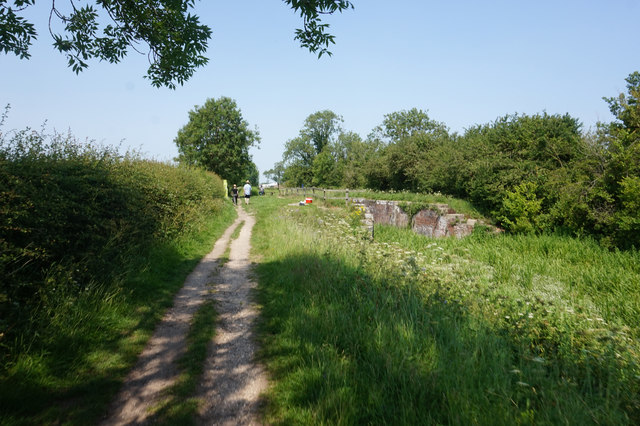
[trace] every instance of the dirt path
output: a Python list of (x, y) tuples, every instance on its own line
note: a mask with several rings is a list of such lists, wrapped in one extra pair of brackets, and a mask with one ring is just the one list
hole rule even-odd
[(249, 278), (249, 243), (254, 221), (253, 216), (245, 215), (245, 223), (237, 239), (232, 242), (229, 261), (222, 270), (215, 288), (214, 297), (219, 318), (214, 341), (210, 348), (210, 355), (207, 359), (200, 394), (203, 404), (200, 411), (202, 424), (237, 425), (259, 424), (257, 417), (259, 405), (259, 395), (267, 386), (266, 376), (261, 366), (254, 362), (256, 347), (251, 327), (258, 313), (256, 308), (250, 301), (250, 291), (255, 285)]
[[(211, 296), (210, 289), (215, 288), (213, 296), (219, 317), (214, 341), (210, 344), (209, 353), (201, 385), (198, 392), (201, 402), (199, 423), (207, 425), (243, 425), (258, 424), (259, 395), (267, 386), (266, 376), (262, 368), (254, 362), (255, 346), (251, 326), (257, 315), (257, 310), (250, 300), (250, 291), (255, 285), (250, 280), (250, 238), (255, 219), (238, 207), (238, 217), (217, 242), (211, 252), (204, 258), (187, 278), (184, 286), (174, 299), (174, 306), (168, 311), (141, 355), (138, 362), (125, 381), (122, 389), (115, 400), (103, 425), (128, 425), (143, 424), (150, 419), (149, 409), (161, 400), (162, 392), (176, 380), (178, 373), (175, 363), (185, 351), (185, 338), (188, 332), (191, 319), (204, 300)], [(225, 252), (233, 232), (244, 221), (238, 238), (231, 242), (229, 260), (217, 274), (218, 260)]]

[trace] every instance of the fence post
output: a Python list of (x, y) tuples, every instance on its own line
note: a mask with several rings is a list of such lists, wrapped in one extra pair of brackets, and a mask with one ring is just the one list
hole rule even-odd
[(327, 203), (326, 202), (326, 189), (323, 189), (323, 202)]
[(349, 190), (347, 187), (346, 192), (346, 204), (348, 204), (349, 200)]

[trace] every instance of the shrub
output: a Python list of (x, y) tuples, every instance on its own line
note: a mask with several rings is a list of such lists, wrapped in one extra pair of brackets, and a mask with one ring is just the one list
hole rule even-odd
[(538, 232), (545, 229), (545, 223), (547, 216), (542, 214), (542, 202), (544, 201), (536, 196), (537, 184), (530, 182), (525, 182), (514, 187), (513, 191), (507, 191), (503, 200), (501, 209), (498, 218), (506, 229), (512, 232), (517, 233), (521, 232), (528, 233)]
[(21, 334), (30, 323), (33, 327), (39, 312), (53, 311), (63, 296), (67, 300), (84, 292), (109, 285), (127, 273), (127, 265), (133, 256), (143, 255), (152, 244), (181, 235), (200, 223), (205, 213), (210, 212), (224, 193), (222, 181), (212, 173), (141, 159), (134, 153), (119, 154), (116, 148), (96, 146), (90, 142), (81, 143), (71, 135), (52, 134), (26, 129), (0, 134), (0, 275), (3, 279), (0, 295), (0, 346)]

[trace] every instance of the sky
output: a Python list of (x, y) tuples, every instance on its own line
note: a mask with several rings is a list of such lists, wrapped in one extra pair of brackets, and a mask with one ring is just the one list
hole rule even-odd
[(132, 51), (119, 65), (91, 61), (88, 69), (77, 75), (68, 68), (64, 57), (53, 49), (48, 29), (49, 2), (42, 0), (28, 10), (27, 16), (36, 26), (39, 36), (31, 48), (32, 59), (24, 60), (0, 52), (0, 107), (11, 105), (3, 130), (46, 127), (48, 132), (72, 132), (78, 139), (139, 150), (146, 158), (169, 162), (179, 154), (174, 138), (188, 120), (188, 112), (211, 98), (232, 97), (251, 128), (260, 130), (261, 144), (250, 152), (261, 174), (282, 159), (285, 142), (298, 136), (306, 118), (317, 111), (330, 110), (344, 118), (343, 128), (365, 138), (389, 113), (416, 108), (460, 134), (474, 125), (488, 124), (508, 114), (568, 114), (580, 121), (585, 130), (614, 119), (603, 99), (626, 91), (625, 77), (640, 69), (640, 24), (640, 0), (439, 1), (419, 0), (353, 0), (355, 8), (325, 19), (337, 41), (330, 49), (334, 55), (319, 58), (298, 45), (293, 31), (303, 25), (301, 20), (282, 0), (196, 1), (195, 14), (214, 31), (206, 55), (210, 62), (178, 89), (154, 88), (144, 76), (148, 67), (147, 57)]

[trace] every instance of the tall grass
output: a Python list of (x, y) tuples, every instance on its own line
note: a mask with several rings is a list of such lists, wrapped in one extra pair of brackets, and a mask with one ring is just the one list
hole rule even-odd
[(376, 227), (376, 241), (363, 239), (349, 224), (346, 210), (286, 206), (284, 201), (266, 199), (252, 205), (259, 216), (254, 232), (254, 247), (262, 259), (258, 267), (260, 301), (263, 306), (261, 329), (263, 358), (275, 382), (268, 395), (266, 421), (277, 424), (637, 424), (640, 420), (640, 354), (637, 343), (637, 292), (639, 255), (635, 252), (609, 253), (590, 242), (552, 236), (524, 237), (478, 235), (462, 240), (430, 240), (402, 229)]
[(0, 269), (3, 279), (0, 295), (0, 357), (0, 424), (93, 424), (99, 419), (161, 317), (186, 277), (236, 216), (233, 207), (222, 199), (222, 182), (217, 176), (196, 170), (183, 169), (79, 142), (70, 135), (52, 135), (26, 130), (0, 135), (0, 249)]

